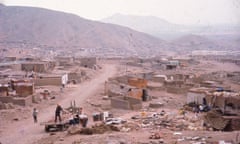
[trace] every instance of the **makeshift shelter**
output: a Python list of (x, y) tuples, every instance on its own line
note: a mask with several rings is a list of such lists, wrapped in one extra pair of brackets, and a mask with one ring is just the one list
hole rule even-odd
[(187, 94), (187, 101), (188, 105), (190, 103), (200, 104), (203, 104), (203, 98), (205, 98), (207, 94), (207, 91), (210, 89), (206, 88), (193, 88), (189, 90)]
[(227, 92), (223, 91), (224, 92), (215, 92), (212, 94), (206, 96), (206, 99), (208, 103), (210, 103), (212, 107), (216, 107), (220, 109), (223, 113), (228, 114), (240, 115), (240, 94), (238, 93), (231, 92)]

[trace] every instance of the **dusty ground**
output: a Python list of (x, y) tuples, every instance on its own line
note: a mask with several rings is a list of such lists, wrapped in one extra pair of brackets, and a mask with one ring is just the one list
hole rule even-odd
[[(148, 138), (152, 133), (156, 132), (160, 133), (162, 139), (166, 143), (174, 144), (177, 143), (181, 144), (196, 143), (198, 142), (194, 140), (190, 140), (190, 138), (198, 137), (208, 143), (213, 143), (219, 141), (219, 140), (232, 141), (236, 140), (240, 132), (217, 132), (201, 130), (191, 130), (193, 131), (186, 130), (176, 133), (177, 131), (173, 129), (167, 129), (163, 127), (153, 128), (145, 127), (141, 125), (141, 121), (131, 119), (131, 116), (140, 115), (141, 111), (135, 111), (111, 109), (108, 100), (102, 100), (104, 88), (104, 83), (108, 78), (120, 73), (121, 73), (115, 64), (108, 64), (103, 67), (92, 79), (76, 85), (71, 85), (64, 89), (64, 92), (59, 94), (56, 99), (44, 102), (35, 105), (39, 110), (39, 122), (35, 125), (31, 116), (31, 111), (32, 107), (22, 108), (17, 106), (15, 109), (2, 111), (0, 118), (0, 142), (3, 144), (76, 144), (136, 144), (158, 143), (162, 140), (154, 140)], [(56, 104), (59, 103), (64, 107), (68, 107), (73, 100), (75, 100), (77, 105), (82, 106), (90, 118), (90, 125), (94, 124), (91, 118), (92, 113), (102, 111), (103, 107), (106, 110), (111, 111), (115, 117), (120, 117), (135, 125), (131, 127), (130, 131), (112, 132), (107, 132), (103, 134), (87, 135), (82, 135), (78, 134), (74, 135), (69, 135), (67, 132), (45, 133), (44, 128), (40, 123), (53, 119)], [(196, 119), (193, 113), (188, 112), (184, 118), (179, 114), (179, 110), (185, 102), (186, 96), (184, 95), (177, 95), (159, 91), (161, 92), (151, 92), (157, 98), (152, 100), (155, 102), (164, 102), (164, 107), (157, 109), (150, 109), (147, 114), (151, 115), (153, 113), (160, 112), (161, 110), (165, 110), (167, 114), (173, 117), (178, 117), (179, 122), (194, 119), (198, 125), (201, 121), (200, 116)], [(209, 61), (203, 61), (200, 65), (182, 70), (187, 71), (191, 70), (192, 72), (201, 73), (220, 71), (240, 71), (239, 67), (233, 64), (223, 63), (225, 64)], [(149, 102), (145, 102), (144, 107), (148, 108)], [(235, 87), (240, 89), (240, 85), (235, 85)], [(18, 117), (17, 116), (18, 113), (24, 114)], [(56, 87), (54, 91), (59, 91)], [(129, 71), (132, 68), (128, 67)], [(17, 117), (18, 120), (14, 119)]]
[[(110, 77), (114, 75), (116, 71), (114, 66), (108, 64), (107, 68), (103, 68), (95, 77), (88, 81), (86, 81), (80, 84), (70, 88), (66, 88), (67, 90), (62, 93), (57, 99), (59, 99), (52, 102), (47, 106), (45, 107), (39, 106), (40, 109), (38, 119), (39, 117), (39, 121), (37, 124), (33, 123), (33, 120), (30, 112), (21, 113), (25, 115), (24, 118), (17, 120), (13, 121), (15, 120), (7, 119), (11, 121), (7, 122), (6, 122), (5, 118), (1, 116), (1, 122), (0, 120), (1, 126), (1, 131), (0, 142), (4, 144), (11, 144), (15, 143), (22, 144), (29, 144), (33, 142), (38, 139), (48, 135), (44, 131), (44, 127), (40, 125), (41, 122), (45, 122), (51, 120), (49, 119), (53, 119), (54, 115), (55, 108), (57, 103), (61, 104), (64, 107), (69, 107), (71, 102), (71, 101), (75, 100), (77, 105), (80, 105), (85, 102), (85, 101), (89, 96), (93, 95), (97, 92), (99, 88), (101, 88), (106, 80)], [(28, 110), (30, 109), (29, 107)]]

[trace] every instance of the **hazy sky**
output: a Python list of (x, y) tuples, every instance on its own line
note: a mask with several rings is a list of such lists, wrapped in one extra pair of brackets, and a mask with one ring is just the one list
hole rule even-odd
[(147, 15), (156, 16), (164, 19), (171, 22), (181, 24), (202, 24), (206, 25), (219, 24), (224, 24), (228, 23), (240, 25), (240, 0), (0, 0), (0, 1), (6, 5), (32, 6), (41, 7), (56, 10), (72, 13), (76, 14), (84, 18), (95, 20), (99, 20), (107, 17), (117, 13), (123, 14), (140, 15)]

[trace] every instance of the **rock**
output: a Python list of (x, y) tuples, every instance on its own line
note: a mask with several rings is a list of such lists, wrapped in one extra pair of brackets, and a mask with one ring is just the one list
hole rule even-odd
[(163, 106), (164, 106), (164, 104), (160, 102), (154, 102), (156, 103), (151, 103), (150, 102), (149, 107), (154, 108), (159, 108)]
[(68, 128), (68, 133), (73, 135), (76, 134), (80, 134), (81, 130), (81, 128), (76, 126), (72, 126)]
[(120, 130), (123, 132), (128, 132), (132, 129), (124, 127)]
[(111, 139), (113, 138), (106, 140), (105, 142), (108, 144), (128, 144), (126, 140), (117, 138)]
[(164, 144), (164, 140), (162, 139), (160, 139), (159, 142), (159, 144)]
[(122, 144), (126, 144), (128, 143), (124, 140), (120, 140), (119, 143)]
[[(120, 127), (119, 127), (115, 125), (109, 125), (111, 130), (114, 131), (120, 131)], [(125, 131), (129, 131), (131, 129), (129, 128), (125, 128)]]
[(71, 144), (82, 144), (82, 142), (80, 141), (75, 141)]
[(201, 137), (195, 136), (197, 137), (193, 137), (192, 140), (197, 141), (201, 139)]
[(15, 121), (19, 121), (19, 119), (17, 118), (12, 119)]
[(150, 141), (149, 144), (159, 144), (159, 142), (157, 141)]
[(158, 132), (156, 132), (152, 134), (149, 138), (150, 139), (160, 139), (161, 137), (160, 133)]
[(180, 132), (174, 132), (173, 135), (182, 135), (182, 133)]
[(102, 99), (105, 100), (109, 100), (109, 96), (103, 96)]
[(94, 129), (88, 128), (82, 128), (80, 132), (80, 134), (92, 135), (94, 133), (93, 130)]
[(53, 96), (49, 99), (55, 99), (57, 97)]
[(55, 135), (57, 134), (52, 132), (48, 135)]
[(138, 119), (142, 118), (138, 115), (135, 115), (130, 118), (132, 119)]

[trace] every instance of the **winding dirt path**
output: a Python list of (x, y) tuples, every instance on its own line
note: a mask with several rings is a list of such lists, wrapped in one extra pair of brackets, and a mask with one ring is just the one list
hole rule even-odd
[[(43, 131), (44, 127), (34, 123), (31, 116), (30, 118), (23, 121), (21, 121), (14, 123), (10, 126), (5, 129), (1, 135), (0, 140), (1, 144), (30, 144), (43, 137), (44, 136), (49, 135)], [(104, 65), (101, 73), (98, 74), (98, 76), (90, 80), (91, 81), (86, 81), (78, 85), (78, 88), (65, 96), (59, 103), (64, 107), (65, 107), (69, 106), (70, 102), (75, 99), (77, 105), (79, 105), (84, 102), (87, 98), (94, 94), (104, 83), (108, 78), (114, 76), (116, 73), (116, 67), (113, 65)], [(55, 109), (56, 105), (53, 105), (43, 109), (39, 115), (39, 122), (45, 122), (49, 120), (53, 116)]]

